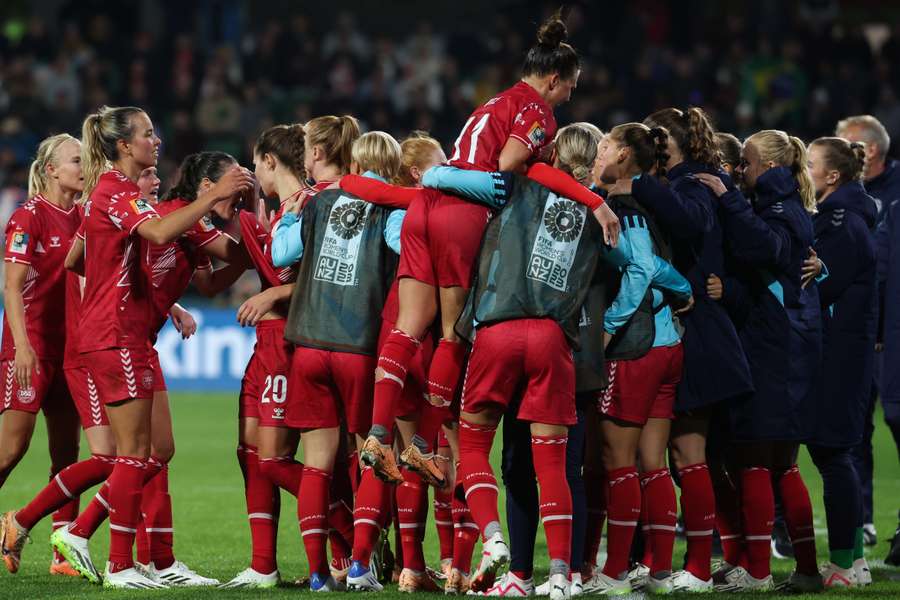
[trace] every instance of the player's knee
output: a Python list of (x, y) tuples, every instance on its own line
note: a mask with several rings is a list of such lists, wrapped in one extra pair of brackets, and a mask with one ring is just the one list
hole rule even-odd
[(25, 454), (28, 448), (28, 442), (18, 444), (11, 444), (0, 447), (0, 474), (4, 477), (10, 473), (21, 460)]
[(175, 446), (173, 442), (153, 446), (151, 453), (154, 457), (162, 463), (166, 464), (171, 461), (175, 453)]

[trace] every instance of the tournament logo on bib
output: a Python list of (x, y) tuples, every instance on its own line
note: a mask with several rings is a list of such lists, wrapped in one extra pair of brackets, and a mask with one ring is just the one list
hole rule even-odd
[(317, 280), (344, 286), (357, 286), (357, 271), (362, 233), (373, 205), (359, 200), (342, 196), (337, 199), (332, 207), (313, 277)]
[(585, 222), (585, 208), (573, 202), (550, 193), (545, 205), (541, 224), (534, 242), (526, 273), (527, 278), (539, 281), (555, 289), (562, 291), (566, 290), (570, 271), (573, 264)]
[(331, 227), (337, 235), (345, 239), (351, 239), (360, 233), (365, 223), (365, 217), (366, 203), (359, 201), (355, 201), (339, 206), (335, 206), (332, 211), (329, 219), (329, 223)]

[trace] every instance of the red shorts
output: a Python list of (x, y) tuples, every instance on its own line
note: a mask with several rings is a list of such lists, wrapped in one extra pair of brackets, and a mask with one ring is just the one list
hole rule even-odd
[[(395, 411), (395, 417), (404, 417), (412, 415), (419, 411), (424, 401), (427, 389), (426, 385), (428, 370), (434, 351), (434, 339), (429, 330), (421, 343), (419, 349), (408, 368), (407, 375), (403, 390)], [(387, 337), (395, 324), (383, 319), (377, 346), (379, 354)]]
[(575, 375), (572, 351), (560, 326), (553, 319), (515, 319), (477, 328), (465, 378), (462, 405), (463, 412), (477, 413), (486, 408), (506, 407), (517, 395), (522, 398), (517, 417), (525, 421), (555, 425), (572, 425), (577, 422), (575, 399)]
[(677, 386), (681, 382), (683, 362), (683, 346), (679, 343), (672, 346), (653, 347), (644, 357), (632, 360), (607, 361), (608, 388), (599, 394), (599, 410), (601, 414), (631, 423), (644, 425), (649, 418), (672, 419)]
[(46, 413), (63, 402), (71, 402), (71, 398), (68, 392), (63, 375), (61, 361), (57, 360), (53, 361), (38, 359), (38, 367), (40, 372), (32, 371), (30, 388), (21, 389), (16, 381), (14, 360), (5, 360), (0, 363), (0, 370), (3, 374), (4, 382), (4, 389), (0, 413), (6, 410), (17, 410), (35, 414), (42, 409)]
[(294, 349), (294, 345), (284, 339), (285, 319), (261, 320), (256, 327), (256, 342), (253, 354), (246, 368), (241, 387), (239, 418), (258, 418), (262, 426), (285, 426), (285, 412), (288, 395), (288, 382), (291, 366), (291, 357)]
[(83, 430), (98, 426), (108, 426), (110, 422), (96, 386), (88, 370), (84, 367), (66, 367), (64, 371), (65, 379), (79, 415)]
[(167, 392), (167, 388), (164, 376), (160, 366), (159, 355), (155, 348), (151, 348), (150, 353), (150, 359), (154, 373), (154, 381), (153, 392)]
[(491, 216), (491, 210), (483, 206), (432, 190), (417, 197), (411, 204), (404, 218), (401, 234), (401, 244), (403, 251), (400, 256), (398, 278), (409, 277), (433, 286), (470, 288), (484, 232)]
[(113, 348), (81, 353), (79, 359), (82, 365), (87, 369), (95, 384), (101, 400), (105, 404), (112, 404), (135, 398), (152, 398), (155, 387), (155, 373), (151, 354), (146, 346), (141, 348)]
[(294, 348), (286, 422), (288, 426), (303, 429), (315, 429), (337, 427), (345, 416), (348, 432), (365, 436), (371, 426), (372, 416), (376, 357), (344, 352), (336, 352), (300, 346)]

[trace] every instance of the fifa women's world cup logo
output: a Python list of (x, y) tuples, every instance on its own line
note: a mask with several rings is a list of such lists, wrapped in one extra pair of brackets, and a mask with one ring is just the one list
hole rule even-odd
[(329, 223), (333, 231), (339, 236), (345, 239), (351, 239), (359, 234), (362, 230), (365, 224), (365, 212), (366, 204), (361, 201), (354, 201), (343, 205), (335, 206), (330, 215)]
[(578, 212), (572, 202), (559, 201), (554, 203), (545, 211), (544, 218), (544, 224), (548, 232), (553, 239), (560, 242), (570, 242), (579, 237), (584, 223), (584, 216)]

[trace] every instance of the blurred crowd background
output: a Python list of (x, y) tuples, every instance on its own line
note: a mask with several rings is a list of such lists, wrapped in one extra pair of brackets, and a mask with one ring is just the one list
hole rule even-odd
[[(414, 129), (428, 130), (449, 147), (471, 109), (514, 82), (538, 23), (560, 3), (462, 0), (337, 1), (333, 2), (210, 0), (4, 0), (0, 9), (0, 221), (24, 198), (27, 167), (41, 138), (64, 130), (78, 136), (83, 115), (104, 104), (141, 106), (148, 110), (163, 140), (160, 175), (166, 183), (184, 155), (204, 148), (227, 151), (247, 163), (257, 133), (273, 123), (304, 121), (317, 114), (354, 113), (368, 129), (383, 129), (399, 137)], [(603, 128), (642, 117), (659, 107), (700, 105), (710, 113), (718, 129), (742, 136), (762, 128), (781, 128), (807, 139), (832, 132), (838, 119), (851, 114), (872, 113), (883, 122), (894, 140), (900, 140), (900, 3), (871, 0), (632, 0), (628, 2), (569, 2), (570, 41), (584, 57), (584, 69), (572, 101), (556, 111), (559, 123), (585, 119)]]

